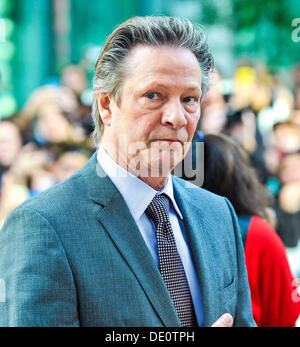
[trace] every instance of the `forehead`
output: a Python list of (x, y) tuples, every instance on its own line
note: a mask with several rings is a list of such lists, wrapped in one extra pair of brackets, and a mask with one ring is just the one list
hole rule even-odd
[(127, 58), (127, 63), (129, 75), (128, 78), (133, 80), (135, 83), (144, 84), (157, 82), (178, 85), (178, 83), (193, 88), (201, 88), (201, 70), (198, 62), (193, 52), (187, 48), (181, 47), (159, 46), (160, 47), (152, 46), (138, 45), (131, 50)]

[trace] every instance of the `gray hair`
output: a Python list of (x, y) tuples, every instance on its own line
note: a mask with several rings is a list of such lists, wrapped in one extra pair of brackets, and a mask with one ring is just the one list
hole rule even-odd
[(209, 51), (202, 27), (198, 24), (193, 24), (187, 19), (162, 16), (147, 16), (145, 17), (133, 17), (117, 27), (107, 39), (95, 66), (95, 72), (93, 80), (93, 87), (95, 92), (92, 110), (92, 115), (95, 127), (93, 137), (96, 144), (100, 139), (103, 131), (103, 125), (98, 107), (97, 96), (97, 92), (112, 93), (118, 103), (121, 91), (121, 85), (123, 80), (126, 75), (126, 57), (131, 49), (139, 44), (153, 46), (165, 46), (184, 47), (190, 49), (195, 55), (199, 63), (202, 74), (202, 89), (203, 95), (208, 91), (210, 84), (210, 77), (214, 64), (212, 55)]

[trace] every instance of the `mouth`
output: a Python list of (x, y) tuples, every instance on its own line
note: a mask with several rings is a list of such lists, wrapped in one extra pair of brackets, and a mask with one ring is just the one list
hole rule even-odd
[(168, 143), (169, 144), (175, 143), (178, 142), (182, 145), (183, 145), (183, 141), (179, 140), (181, 139), (173, 138), (168, 139), (170, 138), (162, 138), (164, 139), (159, 139), (155, 141), (163, 141)]

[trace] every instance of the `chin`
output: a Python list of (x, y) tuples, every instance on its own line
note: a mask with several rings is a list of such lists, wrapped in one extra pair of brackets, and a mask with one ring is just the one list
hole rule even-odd
[(182, 156), (181, 156), (174, 154), (167, 154), (165, 155), (161, 155), (160, 158), (151, 162), (151, 177), (167, 177), (178, 163), (182, 160)]
[(130, 167), (132, 172), (134, 172), (136, 176), (143, 177), (167, 177), (178, 163), (183, 159), (182, 151), (177, 151), (163, 150), (159, 152), (151, 151), (140, 151), (139, 155), (132, 157), (130, 163), (131, 163)]

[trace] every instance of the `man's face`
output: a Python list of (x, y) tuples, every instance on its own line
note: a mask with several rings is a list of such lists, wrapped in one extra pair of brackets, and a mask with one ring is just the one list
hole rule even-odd
[(102, 142), (111, 141), (118, 151), (117, 155), (119, 164), (123, 166), (127, 164), (132, 169), (133, 165), (144, 174), (151, 174), (150, 169), (161, 170), (166, 169), (168, 174), (173, 167), (184, 158), (190, 144), (200, 116), (201, 78), (201, 72), (198, 61), (192, 52), (185, 48), (142, 46), (138, 46), (132, 49), (127, 59), (129, 74), (123, 81), (120, 97), (118, 105), (112, 96), (109, 104), (111, 115), (108, 125), (105, 125)]

